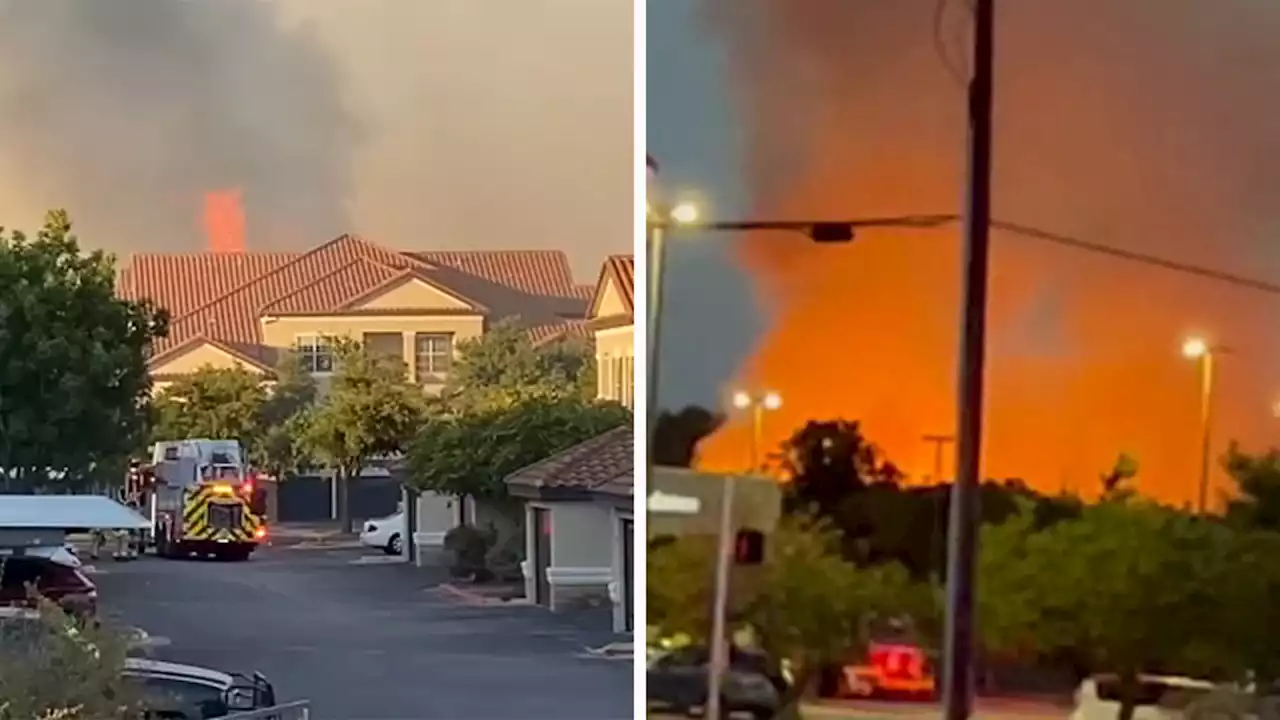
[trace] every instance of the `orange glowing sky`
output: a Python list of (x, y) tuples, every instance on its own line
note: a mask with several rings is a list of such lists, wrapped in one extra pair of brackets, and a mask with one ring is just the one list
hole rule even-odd
[[(1280, 87), (1280, 51), (1265, 38), (1280, 32), (1280, 12), (1226, 1), (1210, 19), (1192, 2), (1040, 0), (1002, 6), (999, 37), (995, 214), (999, 218), (1258, 277), (1280, 276), (1275, 247), (1280, 226), (1280, 140), (1271, 123), (1280, 100), (1259, 97), (1256, 87)], [(1280, 298), (995, 233), (991, 295), (985, 469), (991, 477), (1023, 477), (1041, 490), (1095, 493), (1100, 475), (1123, 450), (1139, 459), (1139, 488), (1172, 503), (1193, 499), (1198, 465), (1196, 367), (1178, 355), (1183, 336), (1201, 332), (1235, 351), (1221, 361), (1215, 452), (1233, 438), (1257, 448), (1280, 432), (1269, 406), (1280, 390), (1276, 313)], [(757, 214), (763, 217), (838, 217), (959, 211), (963, 166), (963, 93), (943, 68), (932, 41), (931, 0), (863, 3), (709, 0), (709, 29), (725, 47), (746, 132)], [(771, 446), (809, 418), (861, 418), (871, 439), (913, 475), (929, 473), (934, 455), (922, 435), (953, 432), (959, 293), (959, 234), (951, 230), (869, 233), (853, 245), (816, 247), (786, 236), (743, 237), (741, 257), (771, 323), (734, 384), (779, 390), (786, 404), (766, 422)], [(716, 469), (741, 468), (746, 429), (733, 422), (702, 445), (703, 464)], [(943, 36), (957, 35), (949, 18)]]

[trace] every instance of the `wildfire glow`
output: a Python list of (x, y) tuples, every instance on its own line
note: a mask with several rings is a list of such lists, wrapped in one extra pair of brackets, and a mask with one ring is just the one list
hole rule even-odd
[(233, 189), (207, 192), (204, 197), (203, 218), (203, 227), (206, 235), (209, 251), (217, 253), (242, 253), (246, 251), (246, 224), (240, 189)]
[[(1212, 108), (1251, 107), (1249, 84), (1223, 81), (1250, 71), (1249, 59), (1208, 52), (1228, 36), (1200, 32), (1202, 13), (1137, 12), (1132, 2), (1080, 11), (1078, 2), (1048, 1), (1003, 10), (996, 99), (995, 217), (1246, 275), (1274, 275), (1277, 213), (1257, 183), (1280, 181), (1280, 147), (1248, 111), (1225, 133)], [(1100, 477), (1123, 451), (1138, 460), (1138, 489), (1175, 504), (1193, 499), (1198, 476), (1198, 369), (1177, 352), (1190, 330), (1202, 330), (1234, 351), (1216, 367), (1215, 456), (1234, 438), (1255, 449), (1280, 435), (1271, 407), (1280, 379), (1280, 333), (1274, 320), (1280, 299), (1237, 287), (994, 232), (989, 326), (984, 469), (988, 478), (1020, 477), (1037, 489), (1097, 495)], [(713, 23), (726, 46), (748, 147), (756, 216), (763, 218), (842, 218), (959, 211), (963, 200), (964, 94), (942, 64), (929, 34), (931, 3), (746, 3), (711, 0)], [(758, 234), (736, 238), (770, 325), (730, 386), (775, 388), (787, 402), (765, 420), (766, 445), (779, 443), (809, 419), (860, 419), (869, 438), (914, 478), (932, 474), (932, 446), (923, 436), (955, 434), (960, 232), (950, 229), (864, 232), (850, 245), (815, 246)], [(711, 470), (739, 470), (751, 429), (739, 419), (701, 444), (702, 464)], [(1240, 11), (1229, 18), (1241, 27), (1280, 25), (1280, 13)], [(1124, 61), (1138, 56), (1160, 58), (1165, 67)], [(1215, 469), (1214, 494), (1229, 487), (1221, 471)]]

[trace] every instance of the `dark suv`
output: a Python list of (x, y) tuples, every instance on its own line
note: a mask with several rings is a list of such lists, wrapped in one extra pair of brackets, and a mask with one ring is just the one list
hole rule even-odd
[(78, 617), (96, 617), (97, 593), (96, 585), (81, 571), (39, 556), (11, 556), (0, 559), (0, 605), (33, 605), (28, 588), (60, 605), (68, 613)]
[[(763, 654), (734, 648), (731, 653), (729, 667), (722, 680), (722, 710), (723, 714), (746, 713), (761, 720), (773, 717), (780, 708), (782, 698), (790, 686), (779, 665)], [(647, 673), (647, 698), (649, 706), (691, 715), (696, 708), (704, 708), (706, 704), (709, 658), (705, 648), (686, 647), (659, 655), (650, 663)]]

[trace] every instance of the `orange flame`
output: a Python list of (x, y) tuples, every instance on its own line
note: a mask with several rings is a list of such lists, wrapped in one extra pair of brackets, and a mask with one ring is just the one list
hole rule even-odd
[(240, 189), (235, 188), (208, 192), (204, 195), (203, 217), (203, 225), (207, 240), (209, 252), (228, 254), (244, 253), (246, 249), (246, 225)]

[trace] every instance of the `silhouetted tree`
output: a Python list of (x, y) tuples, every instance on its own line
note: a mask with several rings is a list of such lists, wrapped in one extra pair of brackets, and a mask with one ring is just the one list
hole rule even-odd
[(810, 421), (784, 442), (781, 455), (781, 466), (791, 480), (786, 498), (786, 511), (810, 510), (818, 514), (834, 518), (847, 500), (873, 483), (897, 483), (903, 476), (896, 466), (884, 459), (879, 449), (865, 438), (857, 421), (833, 420), (829, 421)]
[(651, 461), (658, 466), (681, 467), (691, 467), (696, 459), (698, 443), (719, 428), (725, 421), (724, 416), (701, 407), (690, 405), (676, 413), (665, 411), (660, 412), (656, 420), (652, 438)]
[(1235, 526), (1280, 531), (1280, 450), (1273, 449), (1261, 454), (1253, 455), (1242, 452), (1237, 444), (1232, 443), (1223, 461), (1223, 466), (1236, 484), (1239, 496), (1228, 503), (1227, 517)]

